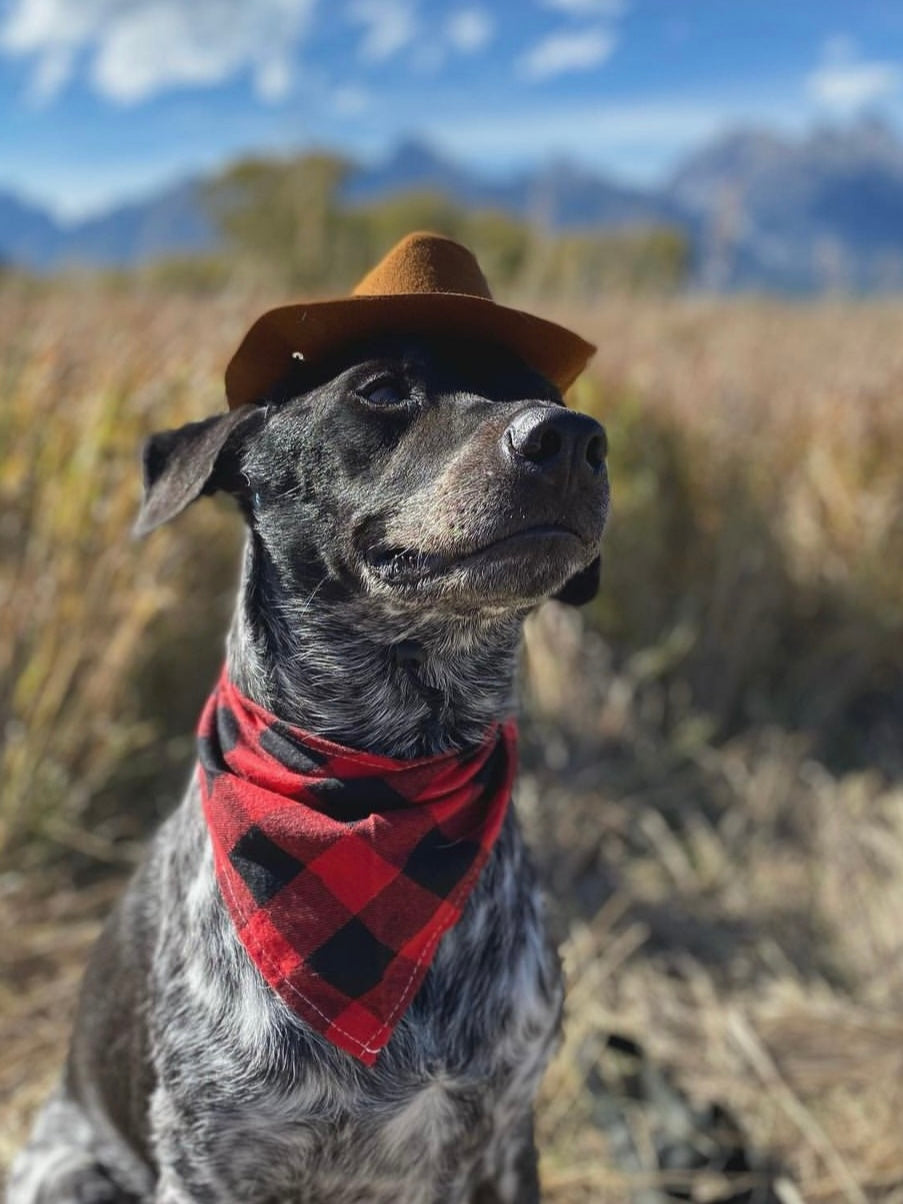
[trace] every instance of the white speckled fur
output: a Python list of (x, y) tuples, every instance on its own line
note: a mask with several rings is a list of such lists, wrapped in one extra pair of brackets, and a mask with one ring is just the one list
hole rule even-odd
[[(373, 1068), (367, 1068), (313, 1032), (268, 988), (238, 940), (218, 888), (195, 784), (158, 834), (93, 952), (63, 1081), (13, 1168), (8, 1204), (533, 1204), (540, 1197), (531, 1119), (535, 1092), (558, 1031), (562, 994), (558, 961), (545, 933), (538, 890), (513, 809), (457, 925), (444, 936), (423, 984)], [(424, 340), (380, 350), (379, 368), (402, 380), (412, 399), (403, 425), (369, 412), (356, 391), (369, 360), (272, 405), (157, 436), (147, 451), (148, 503), (156, 524), (175, 514), (202, 489), (228, 489), (238, 500), (250, 529), (243, 578), (227, 649), (230, 676), (248, 696), (290, 722), (349, 744), (400, 758), (477, 743), (489, 722), (511, 713), (521, 621), (532, 606), (584, 570), (596, 554), (608, 503), (604, 466), (578, 459), (566, 478), (548, 480), (510, 451), (506, 425), (530, 406), (542, 416), (556, 411), (554, 389), (521, 366), (470, 357), (470, 373), (494, 370), (492, 394), (473, 376), (460, 383), (456, 362)], [(487, 569), (485, 603), (462, 554), (520, 527), (558, 521), (566, 482), (572, 552), (549, 560), (524, 556)], [(447, 545), (453, 565), (438, 584), (390, 589), (366, 559), (373, 540), (407, 548), (420, 530), (429, 557)], [(434, 448), (435, 472), (424, 473), (423, 448)], [(347, 444), (333, 437), (338, 415)]]

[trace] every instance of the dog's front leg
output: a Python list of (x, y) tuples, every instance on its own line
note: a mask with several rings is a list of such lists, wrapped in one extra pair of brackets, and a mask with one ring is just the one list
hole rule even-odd
[(192, 1116), (192, 1110), (180, 1107), (175, 1095), (159, 1085), (154, 1092), (152, 1108), (156, 1162), (160, 1169), (152, 1204), (224, 1204), (230, 1195), (222, 1190), (209, 1166), (204, 1143), (197, 1132), (197, 1115)]
[[(184, 1152), (181, 1157), (176, 1151), (170, 1150), (165, 1156), (169, 1161), (161, 1163), (161, 1169), (152, 1204), (213, 1204), (218, 1200), (222, 1203), (223, 1195), (211, 1187), (196, 1181), (191, 1169), (187, 1166)], [(186, 1180), (183, 1170), (187, 1172), (190, 1182)]]
[[(190, 1169), (185, 1164), (184, 1154), (179, 1160), (180, 1166), (162, 1165), (152, 1204), (225, 1204), (226, 1196), (218, 1189), (197, 1180)], [(182, 1170), (186, 1170), (188, 1178), (183, 1175)]]
[(213, 1195), (200, 1197), (191, 1193), (177, 1174), (166, 1169), (161, 1175), (154, 1197), (154, 1204), (199, 1204), (200, 1200), (214, 1199)]
[(540, 1204), (540, 1187), (538, 1171), (538, 1157), (534, 1140), (533, 1119), (531, 1114), (495, 1152), (493, 1174), (479, 1184), (472, 1198), (471, 1204)]

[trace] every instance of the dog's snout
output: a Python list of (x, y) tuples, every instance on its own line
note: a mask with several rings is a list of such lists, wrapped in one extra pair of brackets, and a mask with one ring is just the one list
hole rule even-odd
[(503, 444), (506, 454), (516, 463), (528, 462), (551, 474), (567, 474), (570, 470), (597, 473), (604, 463), (607, 452), (607, 442), (604, 428), (589, 416), (558, 407), (536, 406), (517, 414), (504, 432)]

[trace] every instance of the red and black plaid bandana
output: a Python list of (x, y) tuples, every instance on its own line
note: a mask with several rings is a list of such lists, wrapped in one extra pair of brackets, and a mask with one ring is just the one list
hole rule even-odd
[(242, 695), (223, 675), (205, 707), (199, 725), (199, 779), (220, 888), (242, 943), (267, 982), (313, 1029), (369, 1066), (373, 1064), (421, 984), (443, 934), (456, 923), (498, 836), (509, 802), (516, 764), (516, 728), (513, 722), (494, 726), (478, 749), (413, 760), (396, 760), (342, 747), (284, 723)]

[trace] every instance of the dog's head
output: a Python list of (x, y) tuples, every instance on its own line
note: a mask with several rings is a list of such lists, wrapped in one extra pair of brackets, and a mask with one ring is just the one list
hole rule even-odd
[(144, 449), (145, 499), (135, 530), (144, 534), (177, 514), (200, 495), (224, 490), (236, 498), (256, 539), (285, 586), (305, 590), (315, 583), (360, 596), (394, 610), (508, 611), (526, 608), (552, 595), (577, 605), (592, 598), (598, 585), (600, 540), (608, 508), (605, 432), (592, 418), (566, 409), (554, 387), (500, 347), (438, 336), (386, 336), (353, 349), (318, 370), (302, 363), (267, 404), (253, 405), (150, 437)]

